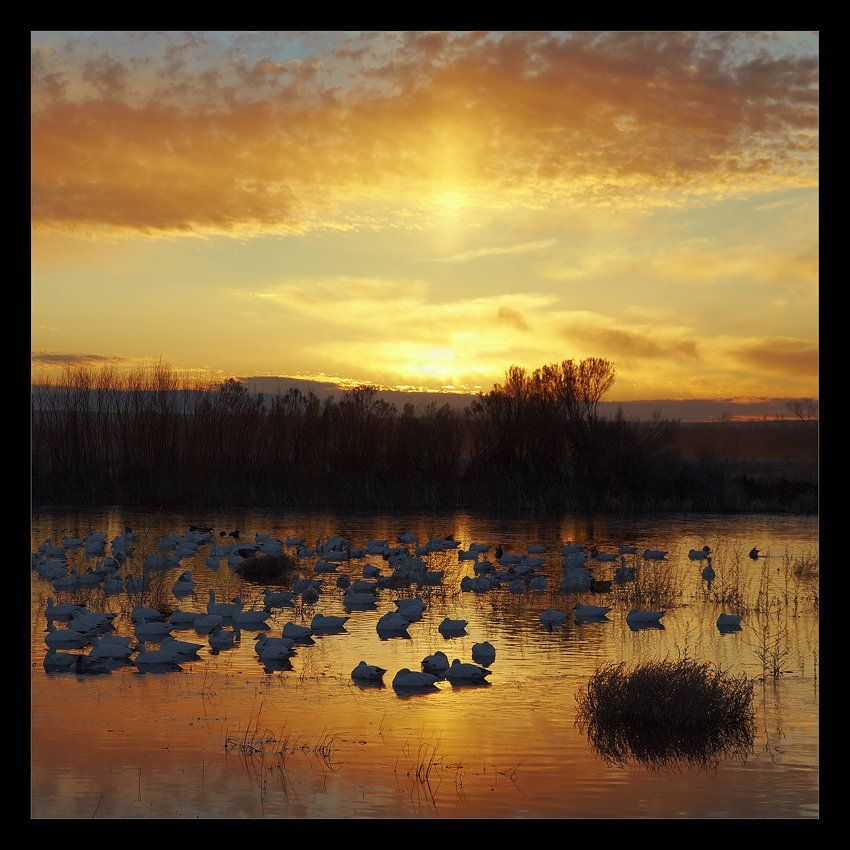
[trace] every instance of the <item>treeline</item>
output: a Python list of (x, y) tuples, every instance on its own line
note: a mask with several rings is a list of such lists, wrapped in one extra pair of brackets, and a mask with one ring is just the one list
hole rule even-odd
[(678, 423), (658, 417), (649, 422), (599, 416), (598, 404), (614, 384), (615, 368), (609, 361), (593, 358), (548, 365), (531, 372), (511, 366), (505, 379), (463, 411), (435, 404), (397, 408), (381, 399), (374, 388), (362, 386), (325, 399), (294, 389), (277, 396), (254, 395), (235, 379), (206, 385), (188, 383), (167, 367), (119, 375), (111, 370), (67, 369), (59, 379), (34, 385), (32, 409), (32, 470), (34, 503), (43, 505), (248, 506), (371, 508), (479, 508), (743, 511), (816, 511), (816, 487), (742, 477), (723, 461), (707, 457), (686, 461), (675, 446)]

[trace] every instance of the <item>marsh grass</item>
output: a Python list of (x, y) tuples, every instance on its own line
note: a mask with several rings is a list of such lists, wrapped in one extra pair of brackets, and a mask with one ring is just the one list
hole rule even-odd
[(778, 612), (775, 616), (764, 615), (757, 617), (754, 624), (748, 626), (750, 639), (749, 643), (757, 659), (761, 665), (763, 682), (770, 678), (776, 680), (788, 673), (794, 672), (786, 666), (792, 654), (791, 644), (789, 640), (787, 622)]
[(683, 592), (682, 576), (672, 561), (646, 562), (637, 568), (634, 580), (622, 585), (614, 585), (614, 591), (617, 602), (625, 607), (647, 610), (667, 609), (677, 607), (680, 603)]
[[(172, 592), (174, 579), (169, 572), (161, 571), (145, 572), (146, 586), (138, 591), (126, 591), (117, 597), (121, 600), (122, 612), (128, 615), (133, 607), (140, 606), (153, 608), (159, 611), (166, 620), (177, 608)], [(122, 609), (126, 605), (126, 611)]]
[(237, 574), (246, 581), (256, 584), (267, 585), (275, 584), (280, 585), (288, 585), (298, 570), (298, 564), (296, 560), (287, 554), (275, 555), (260, 554), (246, 559), (236, 570)]
[(578, 707), (576, 722), (587, 735), (591, 746), (606, 762), (622, 766), (633, 761), (651, 770), (674, 770), (686, 767), (703, 769), (717, 764), (722, 757), (745, 758), (753, 749), (755, 718), (753, 702), (753, 681), (745, 675), (733, 676), (708, 662), (699, 662), (689, 657), (674, 661), (645, 661), (629, 669), (624, 663), (607, 665), (597, 670), (577, 695)]

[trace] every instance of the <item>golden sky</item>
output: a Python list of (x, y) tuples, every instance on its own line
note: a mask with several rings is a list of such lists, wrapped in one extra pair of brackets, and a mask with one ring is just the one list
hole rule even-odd
[(33, 367), (38, 372), (77, 362), (126, 366), (162, 359), (193, 374), (321, 377), (427, 389), (486, 390), (511, 362), (531, 367), (568, 357), (603, 356), (614, 359), (619, 373), (612, 399), (817, 396), (818, 168), (818, 35), (799, 33), (34, 33), (32, 37)]

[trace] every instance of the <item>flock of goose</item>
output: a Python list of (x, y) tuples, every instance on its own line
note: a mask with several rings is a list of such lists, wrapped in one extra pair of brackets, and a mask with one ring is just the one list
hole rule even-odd
[[(266, 669), (291, 669), (290, 658), (316, 636), (340, 634), (353, 611), (375, 610), (381, 590), (442, 585), (446, 570), (433, 571), (422, 557), (457, 549), (458, 561), (471, 561), (474, 575), (461, 578), (461, 592), (483, 593), (505, 588), (512, 593), (547, 590), (547, 576), (541, 571), (548, 548), (541, 544), (529, 544), (525, 553), (508, 553), (496, 546), (493, 563), (485, 557), (494, 547), (473, 543), (464, 551), (453, 537), (431, 538), (423, 546), (411, 531), (398, 535), (396, 543), (370, 538), (363, 548), (355, 548), (346, 536), (329, 536), (308, 547), (302, 538), (289, 536), (284, 541), (258, 532), (254, 541), (243, 541), (238, 530), (219, 533), (233, 542), (215, 541), (212, 529), (192, 526), (185, 534), (165, 534), (157, 541), (157, 553), (144, 556), (141, 576), (134, 575), (126, 565), (139, 538), (129, 527), (112, 539), (106, 556), (106, 534), (92, 533), (85, 538), (65, 537), (58, 547), (48, 539), (32, 555), (32, 569), (52, 585), (57, 594), (100, 586), (106, 595), (142, 593), (148, 586), (150, 571), (177, 568), (183, 559), (196, 556), (201, 546), (211, 545), (206, 567), (218, 571), (223, 560), (235, 571), (249, 558), (262, 554), (280, 556), (288, 549), (297, 559), (312, 561), (313, 578), (297, 578), (288, 589), (263, 589), (263, 609), (245, 609), (239, 596), (228, 602), (219, 601), (211, 588), (205, 614), (175, 609), (167, 619), (158, 609), (137, 605), (129, 612), (135, 635), (122, 637), (114, 632), (115, 613), (91, 613), (84, 605), (47, 601), (44, 668), (50, 672), (104, 673), (129, 664), (148, 671), (178, 670), (181, 662), (196, 660), (204, 644), (175, 639), (171, 633), (191, 629), (205, 638), (213, 654), (233, 648), (242, 629), (261, 631), (255, 638), (255, 653)], [(559, 547), (564, 575), (558, 587), (562, 593), (607, 593), (613, 583), (623, 584), (635, 579), (637, 566), (627, 566), (626, 555), (637, 557), (637, 547), (622, 545), (610, 553), (568, 541)], [(421, 670), (399, 669), (392, 683), (397, 692), (434, 690), (439, 679), (455, 684), (485, 684), (497, 654), (493, 645), (486, 641), (472, 645), (472, 664), (456, 658), (451, 662), (440, 650), (421, 660)], [(348, 573), (339, 574), (336, 581), (348, 616), (314, 615), (309, 627), (287, 621), (278, 637), (266, 634), (266, 622), (275, 610), (294, 606), (296, 595), (306, 604), (316, 604), (323, 589), (323, 575), (337, 573), (339, 565), (379, 555), (390, 569), (389, 574), (370, 562), (362, 567), (362, 578), (352, 579)], [(422, 618), (427, 606), (420, 596), (395, 600), (395, 608), (378, 619), (375, 631), (382, 640), (409, 636), (408, 629)], [(660, 628), (665, 611), (631, 609), (625, 617), (630, 629)], [(361, 687), (381, 683), (387, 670), (361, 661), (350, 674)], [(577, 603), (571, 611), (577, 623), (605, 620), (612, 607)], [(466, 634), (467, 621), (445, 617), (437, 629), (446, 640)], [(181, 572), (171, 592), (176, 599), (194, 595), (196, 584), (190, 571)], [(715, 578), (709, 548), (689, 551), (689, 560), (705, 564), (700, 576), (709, 583)], [(539, 622), (549, 630), (565, 625), (568, 611), (547, 609), (540, 613)], [(68, 552), (82, 548), (86, 559), (101, 559), (81, 573), (67, 567)], [(715, 624), (722, 633), (741, 630), (739, 615), (722, 613)], [(593, 565), (617, 564), (611, 580), (595, 579)], [(640, 556), (644, 563), (665, 560), (668, 551), (645, 549)], [(78, 650), (91, 647), (86, 655), (60, 650)]]

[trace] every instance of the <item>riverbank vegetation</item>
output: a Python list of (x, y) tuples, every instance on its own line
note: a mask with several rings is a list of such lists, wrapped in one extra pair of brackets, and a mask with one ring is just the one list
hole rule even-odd
[[(511, 366), (504, 379), (462, 411), (447, 405), (388, 404), (373, 387), (360, 386), (323, 399), (295, 388), (276, 396), (253, 394), (237, 380), (203, 384), (186, 381), (166, 366), (121, 375), (109, 369), (70, 368), (55, 379), (32, 385), (32, 457), (33, 497), (35, 504), (80, 506), (113, 503), (162, 508), (182, 506), (252, 506), (369, 508), (456, 507), (556, 510), (575, 509), (808, 512), (817, 510), (816, 465), (788, 476), (788, 457), (775, 466), (723, 457), (703, 439), (689, 452), (685, 425), (657, 416), (650, 421), (600, 416), (597, 406), (615, 382), (614, 365), (605, 359), (593, 358), (547, 365), (532, 372)], [(816, 427), (793, 436), (817, 445)]]

